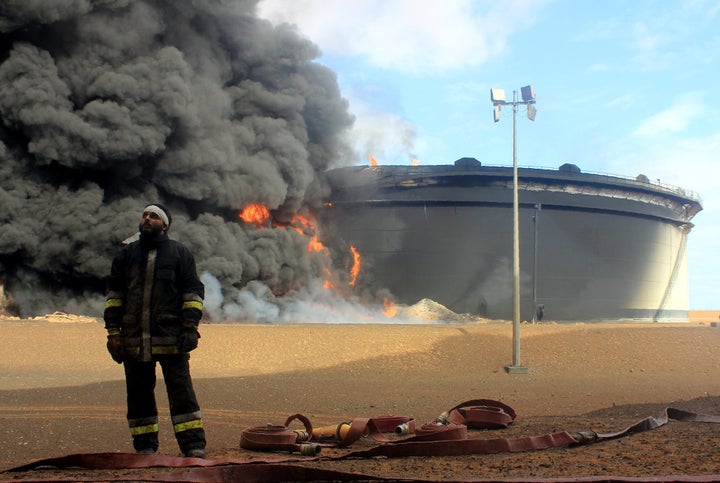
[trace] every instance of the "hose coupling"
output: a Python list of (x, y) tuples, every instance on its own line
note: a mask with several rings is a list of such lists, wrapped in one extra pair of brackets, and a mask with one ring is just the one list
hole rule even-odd
[(320, 453), (321, 449), (320, 445), (313, 443), (304, 443), (299, 445), (299, 452), (304, 456), (315, 456)]
[(297, 435), (296, 442), (300, 443), (302, 442), (309, 441), (310, 439), (310, 434), (308, 431), (302, 430), (293, 430), (293, 432)]
[(445, 425), (449, 424), (449, 421), (450, 417), (448, 411), (443, 411), (445, 412), (441, 413), (435, 421), (436, 426), (437, 425)]
[(576, 441), (576, 445), (583, 445), (592, 443), (598, 440), (598, 434), (593, 431), (581, 431), (573, 435)]

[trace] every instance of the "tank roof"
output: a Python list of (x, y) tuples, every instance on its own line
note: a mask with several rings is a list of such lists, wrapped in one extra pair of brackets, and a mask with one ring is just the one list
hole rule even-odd
[[(505, 191), (512, 186), (513, 168), (505, 166), (484, 166), (474, 158), (461, 158), (452, 165), (408, 166), (404, 165), (356, 166), (334, 169), (326, 172), (333, 190), (330, 201), (395, 201), (462, 202), (485, 201), (486, 194), (493, 189)], [(604, 209), (611, 205), (616, 209), (632, 212), (637, 211), (654, 216), (687, 222), (702, 209), (702, 202), (697, 194), (691, 191), (660, 183), (651, 183), (645, 174), (632, 178), (600, 173), (582, 172), (576, 165), (565, 164), (556, 170), (541, 168), (518, 168), (518, 189), (521, 193), (521, 200), (532, 192), (538, 200), (546, 203), (569, 204), (580, 207)], [(450, 188), (471, 188), (471, 190), (459, 190)], [(639, 210), (639, 204), (648, 206)], [(600, 199), (609, 201), (601, 204)]]

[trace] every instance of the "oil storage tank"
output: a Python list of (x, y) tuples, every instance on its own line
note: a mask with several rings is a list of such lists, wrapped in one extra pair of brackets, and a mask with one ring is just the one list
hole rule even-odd
[[(617, 320), (688, 321), (689, 297), (686, 249), (694, 215), (703, 209), (700, 198), (690, 191), (651, 182), (643, 174), (633, 178), (583, 172), (576, 166), (568, 163), (557, 170), (518, 168), (521, 320), (584, 321)], [(508, 320), (512, 318), (513, 255), (513, 167), (483, 166), (473, 158), (462, 158), (453, 165), (415, 166), (359, 166), (334, 169), (327, 172), (332, 191), (318, 219), (327, 244), (353, 245), (362, 256), (364, 282), (390, 290), (398, 303), (411, 304), (427, 297), (457, 312)]]

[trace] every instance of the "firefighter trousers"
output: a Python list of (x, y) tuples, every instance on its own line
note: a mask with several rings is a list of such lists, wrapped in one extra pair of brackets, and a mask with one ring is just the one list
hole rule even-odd
[(200, 409), (193, 387), (189, 367), (189, 354), (174, 354), (170, 355), (155, 355), (150, 362), (129, 360), (124, 361), (127, 396), (127, 417), (135, 451), (157, 451), (159, 445), (158, 432), (158, 413), (155, 396), (156, 376), (156, 363), (160, 364), (168, 395), (171, 419), (176, 439), (180, 450), (185, 454), (194, 449), (204, 449), (206, 444)]

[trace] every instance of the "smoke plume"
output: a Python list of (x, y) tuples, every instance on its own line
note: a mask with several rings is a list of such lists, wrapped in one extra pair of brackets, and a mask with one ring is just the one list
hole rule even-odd
[(332, 71), (315, 62), (319, 49), (288, 26), (275, 27), (256, 16), (254, 0), (173, 1), (169, 0), (4, 0), (0, 8), (0, 278), (5, 308), (25, 317), (59, 310), (98, 316), (102, 312), (104, 281), (120, 242), (136, 232), (143, 205), (158, 200), (170, 209), (173, 220), (170, 234), (191, 248), (209, 291), (208, 307), (217, 318), (242, 308), (243, 299), (252, 292), (255, 304), (275, 304), (278, 296), (310, 285), (327, 266), (327, 254), (307, 252), (308, 234), (283, 227), (249, 225), (238, 220), (238, 211), (249, 204), (264, 204), (281, 223), (318, 205), (327, 193), (322, 171), (350, 154), (341, 137), (353, 122)]

